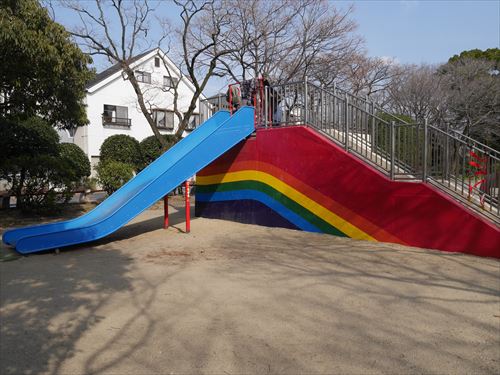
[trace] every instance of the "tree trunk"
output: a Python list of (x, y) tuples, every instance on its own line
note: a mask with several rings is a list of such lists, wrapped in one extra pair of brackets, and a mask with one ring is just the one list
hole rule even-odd
[(128, 65), (122, 65), (122, 67), (126, 73), (128, 78), (132, 85), (137, 96), (138, 102), (141, 110), (148, 122), (157, 140), (160, 142), (162, 150), (166, 150), (168, 148), (168, 144), (164, 138), (162, 137), (160, 132), (157, 127), (153, 118), (147, 109), (145, 104), (143, 95), (133, 71)]

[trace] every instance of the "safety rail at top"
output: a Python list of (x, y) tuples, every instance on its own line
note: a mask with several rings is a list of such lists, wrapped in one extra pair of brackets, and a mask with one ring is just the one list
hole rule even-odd
[[(263, 86), (264, 90), (257, 90), (254, 99), (256, 128), (282, 126), (305, 125), (315, 129), (339, 144), (348, 152), (352, 153), (394, 180), (418, 180), (430, 183), (499, 225), (500, 221), (500, 152), (454, 130), (447, 126), (443, 127), (430, 124), (426, 121), (422, 123), (408, 123), (396, 116), (385, 111), (367, 98), (356, 96), (338, 88), (328, 90), (306, 80), (305, 81)], [(220, 95), (207, 99), (214, 111), (224, 108), (231, 108), (224, 96)]]

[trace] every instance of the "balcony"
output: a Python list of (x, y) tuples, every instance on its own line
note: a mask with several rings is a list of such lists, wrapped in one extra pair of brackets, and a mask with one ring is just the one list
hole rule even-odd
[(114, 117), (106, 116), (102, 115), (102, 122), (104, 126), (114, 127), (125, 128), (130, 128), (131, 126), (131, 119), (127, 118)]

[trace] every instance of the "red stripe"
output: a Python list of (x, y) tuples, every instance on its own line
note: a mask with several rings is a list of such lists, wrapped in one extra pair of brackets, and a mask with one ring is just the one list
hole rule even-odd
[[(226, 154), (200, 173), (200, 175), (218, 174), (231, 169), (233, 164), (237, 163), (234, 168), (256, 169), (264, 171), (266, 167), (277, 178), (286, 178), (285, 182), (349, 221), (377, 239), (393, 242), (404, 242), (413, 246), (471, 253), (478, 255), (500, 257), (500, 231), (493, 225), (482, 219), (427, 184), (391, 181), (380, 173), (346, 152), (332, 142), (313, 131), (304, 127), (294, 127), (257, 130), (257, 137), (244, 142)], [(281, 173), (278, 177), (273, 173)]]

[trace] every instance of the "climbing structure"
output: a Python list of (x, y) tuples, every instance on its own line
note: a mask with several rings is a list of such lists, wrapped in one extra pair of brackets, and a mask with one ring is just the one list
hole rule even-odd
[[(450, 139), (435, 137), (435, 129), (426, 124), (387, 123), (380, 118), (375, 107), (360, 109), (360, 103), (354, 103), (347, 94), (342, 98), (326, 92), (315, 91), (312, 84), (289, 87), (273, 88), (274, 92), (266, 95), (280, 98), (279, 108), (273, 108), (272, 112), (282, 111), (281, 116), (274, 115), (270, 122), (260, 124), (254, 136), (240, 143), (197, 174), (196, 215), (262, 225), (282, 227), (326, 233), (360, 239), (397, 243), (419, 247), (461, 252), (484, 256), (500, 257), (500, 232), (496, 223), (498, 196), (496, 188), (483, 182), (495, 166), (496, 154), (469, 142), (469, 149), (456, 147), (464, 140), (450, 134)], [(277, 124), (275, 120), (280, 117), (282, 122)], [(415, 142), (421, 142), (418, 149)]]

